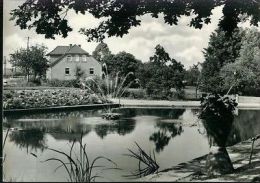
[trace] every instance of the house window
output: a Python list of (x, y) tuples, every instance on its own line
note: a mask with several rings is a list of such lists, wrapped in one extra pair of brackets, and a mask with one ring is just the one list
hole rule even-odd
[(87, 59), (86, 55), (83, 55), (82, 57), (82, 61), (85, 62), (87, 61)]
[(67, 61), (71, 62), (72, 61), (72, 57), (70, 56), (71, 55), (67, 56)]
[(92, 75), (94, 74), (94, 68), (90, 68), (89, 70), (89, 74)]
[(79, 55), (76, 55), (75, 57), (75, 61), (78, 62), (79, 62)]
[(70, 72), (69, 68), (65, 68), (65, 75), (69, 75), (70, 73)]

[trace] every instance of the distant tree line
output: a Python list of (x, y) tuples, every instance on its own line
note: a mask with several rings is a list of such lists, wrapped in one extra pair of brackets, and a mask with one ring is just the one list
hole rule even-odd
[(183, 94), (184, 83), (183, 83), (185, 72), (184, 66), (179, 62), (169, 56), (169, 55), (161, 45), (156, 45), (154, 55), (150, 57), (149, 61), (144, 63), (137, 59), (132, 54), (124, 52), (124, 51), (114, 55), (110, 51), (106, 43), (101, 42), (96, 48), (92, 54), (94, 58), (107, 65), (108, 74), (109, 74), (115, 77), (117, 73), (120, 73), (121, 78), (122, 77), (133, 71), (133, 77), (129, 79), (128, 84), (130, 80), (137, 79), (139, 80), (138, 84), (136, 83), (130, 87), (137, 87), (145, 89), (147, 93), (147, 95), (153, 98), (168, 99), (174, 97), (181, 97), (181, 94)]
[[(205, 59), (203, 63), (194, 64), (193, 66), (186, 70), (182, 64), (169, 56), (169, 55), (161, 45), (156, 45), (154, 54), (149, 59), (147, 63), (137, 59), (132, 54), (122, 51), (116, 54), (112, 54), (107, 44), (103, 42), (99, 43), (91, 55), (103, 64), (105, 63), (107, 67), (102, 69), (114, 78), (117, 74), (122, 78), (131, 72), (133, 73), (126, 83), (138, 79), (139, 82), (131, 85), (132, 88), (141, 88), (145, 90), (148, 96), (155, 99), (161, 99), (180, 98), (184, 96), (184, 90), (185, 86), (195, 86), (196, 92), (200, 90), (204, 92), (223, 93), (258, 96), (260, 95), (260, 39), (260, 32), (256, 29), (235, 29), (232, 34), (228, 34), (220, 28), (211, 34), (208, 46), (203, 52)], [(10, 61), (13, 66), (20, 68), (29, 80), (44, 79), (48, 68), (48, 61), (45, 57), (47, 47), (36, 45), (27, 49), (21, 48), (10, 55)], [(77, 77), (78, 81), (82, 74), (80, 68)]]

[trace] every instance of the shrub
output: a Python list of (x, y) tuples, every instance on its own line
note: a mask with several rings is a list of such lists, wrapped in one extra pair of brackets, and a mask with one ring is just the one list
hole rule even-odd
[(185, 94), (184, 90), (170, 91), (171, 90), (167, 91), (163, 90), (159, 92), (150, 93), (150, 94), (146, 96), (146, 98), (156, 100), (175, 100), (184, 99), (185, 95)]
[(178, 91), (173, 91), (172, 97), (174, 98), (172, 99), (184, 99), (185, 95), (185, 91), (183, 90), (176, 90)]
[(122, 96), (123, 97), (134, 99), (142, 99), (146, 98), (146, 93), (144, 89), (129, 89), (127, 90), (126, 90)]
[(235, 107), (238, 105), (235, 100), (236, 99), (232, 99), (227, 96), (222, 96), (219, 94), (209, 94), (206, 96), (201, 98), (201, 104), (202, 110), (200, 116), (201, 119), (209, 119), (216, 118), (222, 120), (229, 119), (233, 119), (233, 112), (235, 111)]
[(54, 87), (74, 87), (78, 88), (79, 87), (78, 82), (76, 79), (68, 80), (61, 80), (55, 79), (53, 80), (47, 80), (47, 85)]
[(39, 78), (35, 78), (37, 79), (33, 79), (31, 82), (35, 84), (36, 86), (40, 86), (41, 84), (41, 79)]

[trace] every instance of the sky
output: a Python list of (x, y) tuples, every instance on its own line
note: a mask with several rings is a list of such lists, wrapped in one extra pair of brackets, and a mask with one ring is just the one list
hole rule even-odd
[[(135, 27), (130, 29), (129, 33), (121, 38), (117, 37), (106, 38), (104, 41), (108, 46), (112, 53), (115, 54), (121, 51), (125, 51), (130, 53), (143, 62), (147, 62), (154, 53), (154, 49), (157, 44), (162, 45), (171, 57), (182, 63), (186, 69), (187, 69), (194, 64), (204, 61), (203, 49), (207, 47), (210, 35), (217, 27), (218, 22), (222, 15), (222, 7), (218, 7), (213, 10), (211, 17), (211, 23), (207, 25), (204, 25), (202, 29), (197, 29), (188, 26), (191, 17), (181, 17), (178, 25), (171, 26), (164, 23), (162, 16), (157, 19), (153, 18), (148, 15), (141, 17), (141, 26)], [(67, 38), (63, 38), (60, 36), (56, 36), (55, 40), (51, 39), (47, 39), (42, 35), (36, 34), (34, 30), (22, 30), (17, 26), (15, 26), (15, 21), (9, 21), (10, 15), (10, 10), (14, 9), (24, 2), (24, 0), (4, 0), (4, 12), (3, 22), (4, 26), (3, 33), (3, 53), (7, 60), (9, 59), (9, 54), (12, 53), (21, 47), (26, 48), (27, 44), (27, 37), (29, 37), (29, 45), (31, 46), (37, 44), (43, 44), (48, 47), (48, 52), (52, 50), (57, 46), (61, 45), (78, 44), (91, 55), (98, 43), (94, 42), (87, 42), (86, 37), (78, 32), (79, 29), (83, 27), (90, 28), (96, 27), (100, 21), (99, 19), (95, 19), (91, 14), (81, 15), (83, 14), (77, 14), (73, 12), (69, 12), (67, 16), (69, 21), (69, 25), (73, 28), (73, 31), (69, 33)], [(7, 67), (11, 67), (8, 62)]]

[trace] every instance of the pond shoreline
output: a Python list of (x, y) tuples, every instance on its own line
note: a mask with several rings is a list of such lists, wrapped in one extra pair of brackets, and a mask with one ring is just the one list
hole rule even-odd
[(239, 143), (233, 146), (227, 147), (227, 150), (232, 162), (235, 169), (234, 173), (223, 175), (217, 176), (213, 178), (209, 178), (205, 175), (205, 171), (207, 154), (203, 156), (199, 157), (187, 162), (184, 162), (172, 167), (161, 171), (157, 174), (152, 174), (142, 178), (136, 180), (138, 181), (145, 182), (160, 182), (175, 181), (194, 182), (199, 181), (199, 182), (203, 181), (208, 182), (212, 181), (215, 182), (223, 182), (228, 181), (239, 182), (244, 181), (248, 182), (259, 178), (260, 166), (260, 140), (255, 141), (254, 152), (252, 157), (252, 161), (251, 165), (248, 164), (250, 155), (251, 147), (251, 139), (247, 140)]
[[(16, 109), (4, 109), (3, 112), (5, 114), (9, 114), (15, 112), (23, 113), (24, 112), (36, 112), (55, 111), (67, 110), (88, 109), (95, 109), (105, 107), (112, 107), (114, 108), (122, 106), (125, 107), (137, 107), (144, 108), (142, 107), (159, 108), (200, 108), (200, 101), (180, 101), (158, 100), (149, 100), (129, 99), (108, 99), (114, 103), (98, 104), (79, 105), (63, 106), (55, 106), (42, 108), (38, 108)], [(238, 103), (238, 109), (252, 109), (252, 110), (256, 109), (260, 109), (260, 103), (256, 102), (257, 103)]]
[[(181, 108), (199, 108), (200, 106), (200, 101), (178, 101), (160, 100), (148, 100), (130, 99), (110, 99), (112, 102), (117, 103), (123, 106), (127, 107), (131, 106), (140, 107), (154, 107)], [(242, 102), (244, 103), (239, 102), (238, 104), (238, 108), (241, 109), (260, 109), (260, 104), (259, 102), (251, 103), (253, 102), (247, 103)]]
[(95, 109), (101, 109), (105, 107), (111, 107), (113, 108), (120, 107), (120, 104), (107, 103), (105, 104), (95, 104), (81, 105), (63, 106), (57, 106), (42, 108), (36, 108), (18, 109), (13, 109), (3, 110), (3, 112), (5, 115), (12, 114), (14, 112), (19, 113), (36, 112), (46, 112), (50, 111), (50, 112), (66, 110), (73, 110), (84, 109), (88, 110)]

